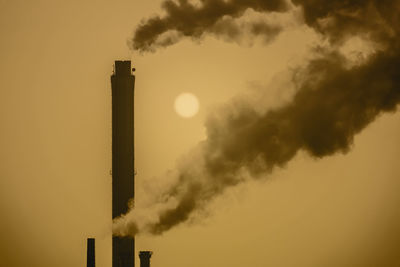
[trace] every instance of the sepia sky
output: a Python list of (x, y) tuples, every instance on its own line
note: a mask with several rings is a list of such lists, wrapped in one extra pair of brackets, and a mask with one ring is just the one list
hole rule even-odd
[[(334, 24), (352, 30), (347, 32), (333, 31), (328, 20), (319, 20), (324, 30), (312, 24), (311, 15), (305, 16), (300, 6), (285, 12), (272, 14), (251, 10), (229, 14), (210, 26), (190, 30), (190, 24), (168, 24), (174, 32), (156, 40), (152, 48), (140, 38), (132, 45), (135, 28), (156, 15), (167, 16), (159, 1), (124, 0), (100, 1), (0, 0), (0, 189), (0, 265), (10, 267), (84, 266), (86, 262), (86, 238), (95, 236), (97, 267), (111, 266), (111, 77), (114, 60), (131, 60), (136, 69), (135, 112), (136, 202), (146, 201), (177, 182), (172, 176), (184, 165), (202, 173), (212, 174), (194, 155), (201, 144), (215, 144), (216, 152), (238, 151), (244, 174), (230, 170), (238, 180), (227, 180), (228, 186), (200, 190), (194, 210), (176, 224), (155, 230), (156, 235), (146, 232), (136, 237), (136, 250), (154, 250), (151, 262), (153, 267), (248, 266), (399, 266), (400, 232), (400, 165), (400, 115), (396, 108), (400, 98), (398, 78), (390, 80), (393, 69), (382, 68), (398, 57), (398, 29), (385, 25), (385, 30), (374, 12), (372, 0), (365, 16), (371, 16), (368, 24)], [(313, 103), (317, 85), (323, 78), (334, 92), (365, 86), (367, 108), (353, 99), (347, 106), (338, 106), (336, 110), (353, 111), (343, 117), (356, 125), (346, 132), (346, 140), (320, 150), (313, 140), (335, 140), (329, 124), (323, 124), (319, 112), (305, 113), (307, 103)], [(266, 114), (279, 114), (274, 124), (284, 128), (293, 117), (299, 118), (282, 137), (277, 134), (271, 139), (295, 144), (287, 157), (270, 159), (267, 152), (251, 147), (263, 159), (262, 164), (244, 152), (251, 140), (248, 131), (235, 135), (241, 124), (232, 126), (230, 118), (244, 114), (249, 106), (256, 119), (272, 121)], [(184, 91), (198, 96), (200, 112), (192, 118), (182, 118), (174, 111), (174, 101)], [(299, 128), (313, 128), (312, 140), (302, 143), (295, 137)], [(326, 96), (314, 106), (332, 108), (335, 97)], [(331, 66), (315, 65), (321, 55), (336, 63)], [(219, 174), (206, 178), (212, 185), (225, 169), (219, 165), (214, 172)], [(384, 101), (376, 95), (382, 89), (394, 88)], [(191, 176), (183, 178), (183, 188), (191, 188)], [(388, 8), (398, 13), (398, 1), (392, 1)], [(186, 197), (185, 192), (173, 196), (178, 203)], [(341, 129), (349, 121), (343, 120), (334, 125)], [(269, 27), (254, 28), (254, 22), (261, 22)], [(190, 1), (196, 8), (202, 8), (198, 1)], [(400, 21), (386, 9), (393, 22)], [(309, 75), (310, 67), (315, 67), (314, 76)], [(380, 100), (389, 107), (376, 105)], [(264, 148), (271, 144), (259, 144)]]

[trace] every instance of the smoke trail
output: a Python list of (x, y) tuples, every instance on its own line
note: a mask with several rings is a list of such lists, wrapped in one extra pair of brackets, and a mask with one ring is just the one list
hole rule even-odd
[[(357, 134), (383, 112), (395, 111), (400, 100), (400, 48), (398, 35), (400, 27), (400, 1), (369, 1), (361, 0), (347, 1), (331, 0), (327, 1), (293, 0), (293, 4), (300, 5), (303, 9), (305, 23), (314, 29), (330, 42), (329, 47), (316, 49), (314, 58), (296, 72), (293, 81), (296, 88), (296, 93), (291, 102), (282, 107), (262, 113), (258, 112), (250, 105), (245, 102), (236, 102), (217, 116), (210, 117), (206, 123), (207, 137), (191, 154), (195, 161), (188, 160), (178, 168), (176, 183), (160, 195), (152, 218), (145, 223), (141, 223), (138, 215), (142, 211), (134, 211), (114, 223), (114, 235), (133, 235), (138, 231), (147, 231), (154, 234), (160, 234), (179, 224), (188, 220), (197, 211), (202, 209), (213, 198), (223, 193), (226, 188), (236, 185), (249, 177), (260, 178), (277, 167), (283, 166), (296, 155), (298, 151), (303, 150), (315, 157), (322, 157), (339, 152), (346, 153), (350, 148), (355, 134)], [(202, 1), (203, 6), (195, 12), (217, 10), (211, 19), (213, 23), (226, 14), (238, 16), (240, 12), (247, 8), (258, 8), (267, 1)], [(359, 36), (374, 45), (375, 51), (365, 59), (352, 66), (340, 50), (351, 36)], [(187, 33), (196, 36), (207, 30), (211, 21), (200, 27), (197, 23), (192, 30), (187, 29)], [(272, 1), (273, 5), (264, 7), (263, 11), (285, 11), (283, 2)], [(153, 31), (149, 39), (138, 38), (137, 47), (149, 46), (155, 35)], [(182, 21), (182, 16), (174, 17), (175, 13), (171, 11), (161, 22), (170, 21)], [(149, 20), (148, 24), (144, 24), (137, 30), (140, 32), (154, 24), (153, 20)], [(181, 11), (186, 10), (188, 3), (180, 0), (182, 10), (175, 5)], [(168, 24), (164, 30), (176, 24)]]
[[(250, 8), (256, 11), (261, 12), (283, 11), (288, 10), (288, 5), (285, 1), (279, 0), (262, 1), (260, 0), (236, 0), (232, 1), (218, 0), (201, 0), (201, 6), (199, 7), (190, 3), (188, 0), (179, 0), (178, 4), (171, 0), (167, 0), (163, 2), (162, 6), (166, 13), (164, 17), (155, 16), (145, 21), (138, 27), (130, 44), (131, 48), (142, 51), (151, 51), (158, 47), (168, 46), (177, 42), (183, 37), (199, 38), (205, 33), (214, 33), (219, 36), (222, 33), (232, 37), (239, 31), (231, 31), (236, 26), (228, 21), (228, 20), (242, 16), (245, 11)], [(255, 34), (263, 32), (269, 34), (273, 28), (272, 34), (276, 35), (277, 27), (256, 23), (252, 28)], [(217, 25), (224, 22), (225, 26)]]

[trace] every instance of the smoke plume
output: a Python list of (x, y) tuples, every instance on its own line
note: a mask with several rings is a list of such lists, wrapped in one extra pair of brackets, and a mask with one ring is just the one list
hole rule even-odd
[[(143, 210), (134, 210), (114, 222), (114, 235), (133, 235), (139, 231), (160, 234), (189, 219), (198, 211), (203, 209), (207, 203), (230, 187), (242, 182), (250, 177), (260, 179), (275, 168), (283, 166), (302, 150), (317, 158), (340, 152), (345, 153), (350, 149), (354, 136), (381, 114), (385, 112), (395, 111), (400, 100), (400, 47), (398, 38), (400, 26), (400, 0), (355, 0), (351, 1), (335, 0), (318, 1), (312, 0), (294, 0), (290, 3), (279, 0), (268, 1), (246, 0), (202, 0), (200, 6), (194, 6), (185, 0), (181, 0), (177, 3), (165, 0), (163, 6), (167, 14), (162, 18), (155, 17), (143, 22), (138, 28), (133, 38), (132, 48), (144, 51), (152, 49), (161, 44), (156, 42), (160, 35), (168, 31), (176, 31), (181, 36), (196, 38), (208, 33), (217, 34), (216, 25), (223, 25), (223, 21), (238, 19), (248, 8), (260, 12), (290, 12), (290, 9), (301, 7), (305, 24), (316, 31), (329, 45), (315, 47), (313, 58), (293, 72), (292, 80), (295, 87), (295, 93), (292, 100), (284, 106), (263, 112), (258, 111), (244, 101), (236, 101), (219, 113), (209, 118), (206, 124), (207, 138), (192, 151), (187, 161), (178, 166), (175, 176), (175, 183), (158, 195), (152, 206), (153, 215), (143, 220)], [(373, 46), (373, 51), (350, 65), (349, 58), (343, 52), (343, 47), (354, 35)], [(253, 34), (265, 34), (261, 31)]]
[[(250, 8), (255, 11), (260, 12), (282, 12), (289, 9), (287, 1), (277, 0), (264, 1), (246, 0), (225, 1), (223, 0), (202, 0), (199, 7), (189, 2), (189, 0), (179, 0), (177, 3), (171, 0), (167, 0), (163, 2), (162, 6), (166, 13), (164, 17), (155, 16), (145, 21), (138, 27), (130, 44), (133, 49), (141, 51), (151, 51), (159, 47), (171, 45), (179, 41), (183, 37), (190, 37), (196, 39), (201, 38), (204, 34), (211, 33), (218, 35), (225, 34), (232, 37), (239, 34), (239, 30), (231, 19), (241, 17), (245, 11)], [(277, 30), (276, 26), (272, 26), (255, 22), (250, 28), (254, 34), (261, 33), (271, 33), (275, 35)]]

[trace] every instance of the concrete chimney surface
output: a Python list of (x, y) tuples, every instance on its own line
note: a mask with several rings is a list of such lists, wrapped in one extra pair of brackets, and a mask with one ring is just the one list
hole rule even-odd
[[(131, 61), (115, 61), (115, 71), (111, 77), (112, 101), (112, 219), (120, 216), (129, 210), (128, 203), (134, 196), (134, 91), (135, 77), (131, 71)], [(134, 239), (130, 237), (126, 237), (122, 238), (114, 236), (112, 239), (112, 267), (134, 267), (135, 246)]]

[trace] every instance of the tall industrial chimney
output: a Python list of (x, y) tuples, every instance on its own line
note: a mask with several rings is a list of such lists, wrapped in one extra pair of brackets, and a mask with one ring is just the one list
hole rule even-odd
[(150, 259), (152, 255), (152, 251), (140, 251), (139, 255), (140, 261), (140, 267), (150, 267)]
[(87, 241), (87, 267), (95, 267), (95, 239), (93, 238), (88, 238)]
[[(134, 89), (135, 77), (131, 71), (131, 61), (115, 61), (114, 73), (111, 77), (112, 93), (112, 219), (118, 217), (128, 211), (128, 201), (134, 197), (134, 177), (135, 173), (134, 168)], [(128, 237), (121, 238), (119, 237), (112, 237), (112, 267), (134, 267), (134, 251), (135, 247), (134, 238)]]

